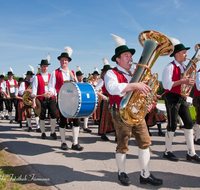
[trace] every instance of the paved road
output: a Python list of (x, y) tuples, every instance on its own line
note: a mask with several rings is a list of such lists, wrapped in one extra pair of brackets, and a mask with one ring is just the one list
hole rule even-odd
[[(102, 141), (98, 135), (97, 125), (94, 125), (92, 120), (89, 120), (89, 127), (92, 131), (91, 135), (82, 131), (84, 130), (80, 130), (79, 140), (80, 144), (84, 147), (83, 151), (79, 152), (72, 150), (64, 151), (59, 148), (61, 144), (58, 129), (56, 127), (58, 138), (58, 140), (54, 140), (49, 137), (50, 131), (49, 120), (46, 121), (47, 129), (46, 127), (48, 139), (44, 140), (41, 139), (41, 133), (31, 132), (27, 132), (27, 127), (25, 127), (25, 123), (23, 123), (24, 127), (22, 129), (15, 123), (9, 125), (8, 120), (0, 120), (0, 139), (6, 147), (16, 154), (24, 161), (36, 172), (35, 177), (37, 178), (39, 174), (45, 179), (47, 179), (52, 186), (52, 189), (72, 190), (77, 189), (96, 189), (100, 190), (125, 189), (157, 189), (153, 186), (149, 185), (140, 185), (139, 180), (140, 170), (138, 158), (138, 151), (136, 143), (133, 137), (131, 139), (129, 143), (129, 150), (127, 154), (126, 167), (127, 173), (130, 178), (132, 183), (131, 186), (127, 187), (121, 185), (117, 178), (117, 168), (115, 158), (115, 151), (116, 145), (114, 132), (107, 135), (111, 141), (107, 142)], [(178, 129), (173, 141), (173, 152), (180, 158), (180, 162), (172, 162), (165, 160), (162, 156), (164, 149), (164, 137), (157, 136), (157, 128), (152, 126), (151, 131), (153, 135), (151, 138), (152, 142), (151, 150), (152, 149), (150, 165), (150, 170), (152, 174), (163, 179), (164, 183), (159, 189), (200, 189), (200, 164), (186, 161), (186, 148), (185, 139), (183, 134), (183, 130)], [(69, 147), (71, 147), (72, 131), (66, 128), (66, 140)], [(195, 148), (198, 154), (200, 154), (200, 146), (195, 144)], [(163, 131), (165, 131), (166, 124), (162, 124)], [(34, 127), (34, 118), (32, 121)]]

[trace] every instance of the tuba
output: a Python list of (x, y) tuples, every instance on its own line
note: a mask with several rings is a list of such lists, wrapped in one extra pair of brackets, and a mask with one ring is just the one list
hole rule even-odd
[[(191, 72), (191, 69), (192, 65), (197, 63), (200, 59), (200, 44), (196, 44), (194, 48), (196, 52), (195, 53), (193, 57), (191, 57), (193, 58), (188, 60), (190, 60), (186, 67), (185, 71), (182, 76), (181, 78), (183, 78), (187, 76), (189, 76), (191, 78), (195, 79), (196, 77), (196, 73), (197, 73), (196, 69)], [(186, 98), (187, 97), (189, 96), (191, 91), (193, 87), (193, 85), (189, 85), (183, 84), (181, 86), (181, 95)]]
[(151, 87), (151, 90), (147, 96), (144, 96), (141, 92), (137, 90), (130, 92), (125, 95), (121, 101), (119, 110), (121, 118), (125, 124), (130, 125), (134, 124), (137, 125), (143, 120), (147, 113), (147, 110), (150, 104), (151, 105), (159, 87), (158, 74), (156, 73), (151, 74), (151, 69), (153, 65), (159, 56), (165, 56), (169, 55), (174, 51), (174, 47), (171, 41), (168, 37), (161, 33), (153, 30), (147, 30), (140, 33), (138, 38), (139, 42), (143, 48), (143, 51), (141, 57), (130, 82), (141, 82), (146, 81), (146, 84)]
[[(33, 102), (32, 103), (31, 93), (30, 92), (26, 92), (22, 97), (22, 101), (23, 101), (25, 105), (30, 106), (32, 106)], [(28, 87), (27, 89), (31, 89), (32, 87), (32, 82)]]

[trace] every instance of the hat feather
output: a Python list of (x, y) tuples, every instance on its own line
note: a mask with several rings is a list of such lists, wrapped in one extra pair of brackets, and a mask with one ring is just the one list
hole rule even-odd
[(175, 38), (170, 38), (169, 36), (169, 38), (173, 44), (174, 46), (181, 43), (180, 42), (179, 40)]
[(3, 71), (2, 72), (2, 73), (5, 77), (5, 72)]
[(73, 51), (71, 47), (67, 46), (65, 47), (64, 48), (67, 53), (68, 53), (69, 57), (71, 57)]
[(22, 78), (25, 79), (26, 75), (25, 71), (24, 73), (23, 71)]
[(33, 73), (34, 73), (34, 69), (33, 66), (29, 65), (30, 69), (32, 72)]
[(49, 52), (46, 56), (46, 60), (48, 61), (49, 64), (50, 58)]
[(13, 71), (11, 67), (9, 67), (9, 69), (13, 74)]
[(94, 67), (95, 71), (99, 72), (97, 67)]
[(77, 70), (80, 71), (81, 71), (81, 70), (80, 66), (77, 66)]
[(123, 46), (121, 45), (126, 45), (126, 43), (125, 39), (122, 38), (114, 34), (112, 34), (110, 35), (114, 36), (115, 44), (116, 42), (116, 47)]
[(109, 63), (107, 59), (105, 58), (103, 58), (104, 65), (109, 65)]

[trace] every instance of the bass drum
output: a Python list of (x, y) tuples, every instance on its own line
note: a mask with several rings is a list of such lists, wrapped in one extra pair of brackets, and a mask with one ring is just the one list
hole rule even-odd
[(87, 83), (86, 83), (67, 82), (62, 85), (62, 86), (59, 92), (58, 97), (58, 103), (59, 109), (62, 115), (67, 118), (77, 118), (88, 117), (93, 114), (97, 107), (98, 103), (98, 96), (96, 90), (91, 84)]

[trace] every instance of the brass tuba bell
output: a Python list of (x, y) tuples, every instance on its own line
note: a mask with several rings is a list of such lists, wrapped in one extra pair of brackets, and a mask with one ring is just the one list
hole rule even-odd
[(144, 48), (140, 59), (137, 65), (134, 73), (132, 78), (130, 82), (141, 82), (146, 81), (146, 84), (150, 86), (152, 90), (151, 90), (147, 96), (142, 95), (141, 91), (136, 90), (132, 92), (126, 94), (121, 101), (119, 110), (121, 118), (127, 125), (139, 124), (146, 116), (149, 105), (151, 105), (156, 94), (159, 86), (158, 75), (157, 73), (151, 74), (151, 69), (153, 65), (159, 56), (165, 56), (169, 55), (174, 51), (174, 47), (171, 41), (168, 37), (161, 33), (153, 30), (147, 30), (140, 33), (138, 38), (140, 43)]

